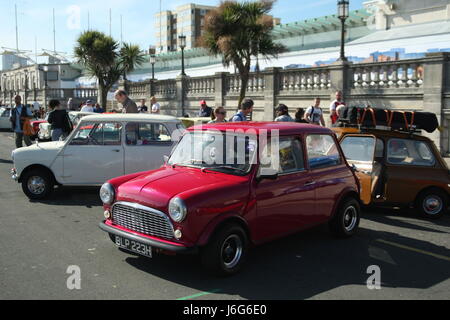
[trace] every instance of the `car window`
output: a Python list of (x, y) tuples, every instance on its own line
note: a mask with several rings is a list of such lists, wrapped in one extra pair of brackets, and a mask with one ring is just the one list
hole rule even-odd
[(0, 110), (0, 116), (3, 117), (10, 117), (10, 109), (2, 108)]
[(279, 141), (279, 161), (273, 161), (272, 154), (272, 146), (270, 142), (267, 144), (262, 153), (261, 168), (272, 168), (276, 172), (280, 174), (284, 174), (301, 171), (305, 169), (301, 142), (298, 138), (292, 137), (281, 137)]
[(171, 142), (171, 138), (170, 133), (166, 126), (160, 123), (128, 123), (126, 126), (126, 145), (150, 145), (155, 143), (166, 142)]
[(334, 140), (331, 135), (325, 135), (315, 134), (313, 135), (308, 135), (306, 140), (307, 146), (308, 160), (310, 169), (317, 169), (330, 167), (335, 166), (341, 164), (341, 157), (338, 150)]
[(72, 145), (121, 145), (121, 140), (122, 124), (118, 123), (83, 123), (78, 128), (75, 134), (70, 143)]
[(342, 140), (341, 145), (343, 151), (345, 156), (349, 161), (368, 162), (372, 162), (374, 157), (375, 147), (376, 143), (374, 137), (370, 136), (347, 136)]
[(387, 159), (388, 163), (393, 164), (400, 165), (431, 166), (435, 166), (436, 160), (429, 146), (426, 142), (422, 141), (413, 140), (407, 139), (390, 139), (388, 143)]

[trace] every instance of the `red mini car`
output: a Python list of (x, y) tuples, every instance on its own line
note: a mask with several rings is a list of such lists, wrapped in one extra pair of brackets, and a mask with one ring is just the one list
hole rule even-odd
[(100, 223), (100, 228), (108, 233), (115, 244), (123, 249), (150, 257), (154, 252), (181, 253), (200, 253), (204, 265), (216, 274), (225, 275), (234, 274), (240, 270), (250, 247), (327, 222), (335, 234), (342, 237), (352, 236), (358, 230), (360, 215), (359, 190), (358, 181), (345, 159), (335, 136), (331, 130), (317, 126), (289, 123), (240, 123), (206, 125), (190, 128), (184, 134), (163, 167), (158, 170), (115, 178), (102, 185), (100, 193), (104, 206), (106, 220)]

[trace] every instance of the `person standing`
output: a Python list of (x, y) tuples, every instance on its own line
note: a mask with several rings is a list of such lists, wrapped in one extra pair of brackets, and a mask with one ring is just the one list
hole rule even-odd
[(323, 115), (323, 111), (320, 106), (321, 100), (320, 98), (316, 98), (313, 106), (309, 107), (306, 111), (305, 119), (311, 124), (317, 125), (321, 125), (325, 127), (325, 123)]
[(57, 100), (52, 100), (49, 102), (49, 106), (53, 111), (49, 113), (48, 121), (51, 125), (52, 133), (52, 141), (59, 141), (61, 137), (64, 139), (69, 135), (72, 129), (72, 125), (68, 116), (67, 111), (61, 108), (61, 103)]
[(214, 113), (215, 119), (210, 121), (209, 124), (222, 123), (228, 122), (225, 119), (227, 113), (224, 107), (217, 107), (214, 111)]
[(16, 148), (21, 148), (23, 145), (22, 140), (28, 147), (32, 144), (30, 136), (24, 135), (24, 130), (23, 132), (25, 121), (26, 121), (32, 118), (33, 115), (30, 109), (22, 104), (21, 96), (18, 95), (14, 97), (15, 105), (11, 111), (11, 115), (10, 119), (12, 128), (15, 134), (15, 142)]
[(202, 100), (200, 103), (201, 108), (198, 113), (198, 116), (201, 117), (211, 117), (213, 111), (211, 107), (207, 106), (207, 104), (205, 100)]
[(115, 97), (116, 101), (120, 103), (122, 106), (122, 113), (135, 113), (133, 114), (139, 113), (136, 103), (129, 98), (127, 92), (123, 90), (120, 89), (115, 92)]
[(294, 121), (290, 115), (289, 114), (288, 107), (284, 104), (279, 104), (279, 105), (276, 109), (276, 114), (277, 116), (274, 121), (277, 122), (292, 122)]
[(97, 113), (104, 113), (104, 109), (99, 105), (101, 104), (96, 103), (94, 108), (94, 112)]
[(146, 105), (146, 101), (145, 99), (141, 99), (140, 105), (139, 108), (139, 113), (148, 113), (148, 107)]
[(296, 110), (295, 117), (295, 122), (298, 123), (302, 123), (306, 124), (310, 123), (308, 121), (304, 119), (305, 110), (303, 108), (299, 108)]
[(67, 110), (70, 111), (76, 111), (76, 106), (73, 102), (73, 99), (71, 98), (69, 98), (67, 104)]
[(331, 103), (330, 108), (330, 116), (332, 125), (334, 125), (337, 121), (339, 117), (339, 115), (337, 111), (337, 108), (342, 105), (346, 106), (343, 100), (343, 96), (342, 91), (337, 91), (336, 94), (336, 99)]
[(40, 104), (36, 101), (35, 100), (32, 104), (32, 110), (33, 114), (36, 119), (39, 119), (40, 113), (39, 115), (40, 111)]
[(253, 112), (254, 103), (253, 100), (247, 98), (246, 100), (245, 98), (240, 107), (240, 111), (236, 114), (230, 119), (230, 122), (242, 122), (247, 121), (247, 116)]
[(151, 108), (151, 113), (154, 114), (160, 114), (160, 109), (161, 109), (160, 105), (157, 101), (156, 97), (154, 96), (152, 96), (150, 102), (152, 107)]
[(81, 112), (89, 112), (93, 113), (94, 112), (93, 103), (91, 100), (87, 100), (85, 105), (81, 108)]

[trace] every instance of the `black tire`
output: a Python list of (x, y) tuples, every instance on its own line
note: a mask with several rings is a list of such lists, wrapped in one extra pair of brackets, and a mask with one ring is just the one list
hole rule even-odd
[(347, 198), (340, 206), (338, 210), (332, 219), (329, 223), (330, 231), (336, 236), (342, 238), (348, 238), (354, 235), (357, 231), (359, 226), (361, 210), (359, 201), (353, 198)]
[(420, 194), (416, 202), (415, 207), (419, 214), (428, 219), (436, 220), (441, 218), (447, 211), (448, 207), (448, 195), (443, 191), (439, 189), (431, 189)]
[[(21, 178), (22, 182), (22, 187), (23, 191), (29, 199), (34, 200), (41, 200), (47, 198), (52, 192), (54, 188), (55, 183), (52, 175), (44, 170), (40, 169), (34, 169), (25, 173), (23, 177)], [(31, 179), (34, 179), (34, 183), (39, 185), (36, 185), (33, 191), (32, 183)]]
[(211, 238), (208, 244), (202, 248), (201, 255), (202, 264), (209, 272), (217, 276), (224, 277), (233, 275), (237, 273), (241, 270), (246, 258), (248, 249), (248, 238), (246, 233), (243, 228), (236, 224), (227, 224), (218, 230)]

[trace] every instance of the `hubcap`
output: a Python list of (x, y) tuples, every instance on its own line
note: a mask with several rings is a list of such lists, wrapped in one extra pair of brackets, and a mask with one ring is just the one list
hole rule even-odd
[(230, 235), (224, 242), (222, 246), (221, 253), (222, 259), (224, 264), (226, 268), (232, 268), (236, 266), (239, 262), (242, 256), (243, 248), (242, 241), (239, 236), (235, 235)]
[(36, 195), (38, 195), (42, 194), (45, 190), (46, 186), (45, 184), (45, 180), (41, 177), (37, 176), (34, 176), (29, 178), (27, 186), (28, 186), (28, 190), (32, 193)]
[(426, 213), (432, 215), (438, 214), (442, 209), (443, 208), (443, 204), (442, 200), (439, 196), (435, 195), (431, 195), (427, 197), (426, 197), (423, 202), (423, 208)]
[(349, 206), (346, 210), (344, 214), (344, 227), (347, 232), (351, 232), (355, 227), (357, 223), (357, 211), (355, 207), (353, 206)]

